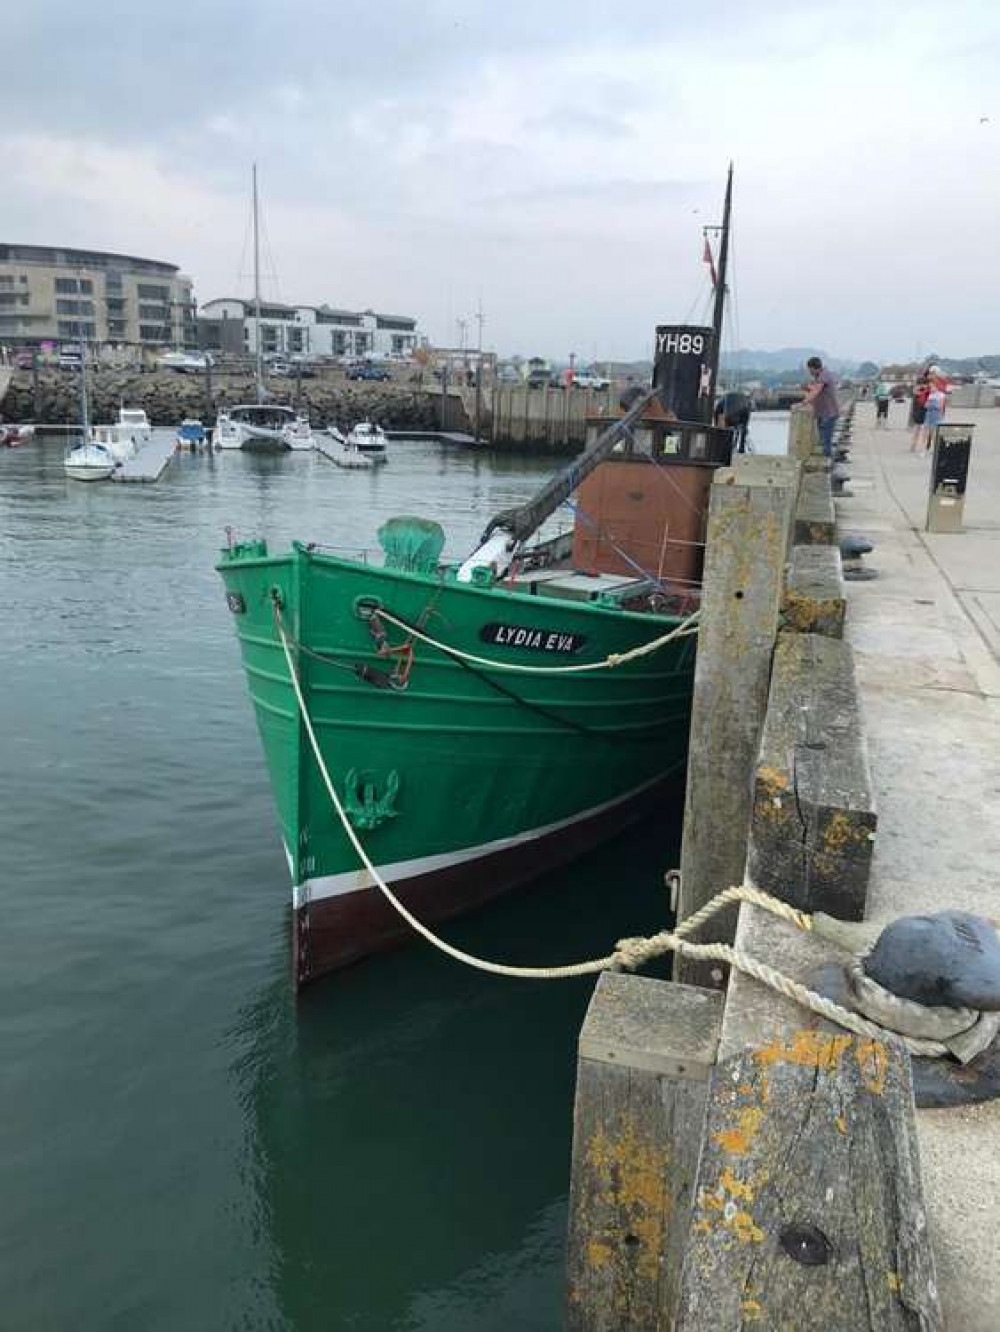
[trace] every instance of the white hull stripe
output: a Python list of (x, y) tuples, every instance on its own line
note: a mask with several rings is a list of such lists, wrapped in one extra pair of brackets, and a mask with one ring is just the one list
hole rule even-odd
[[(634, 799), (670, 775), (669, 770), (616, 798), (590, 808), (576, 815), (505, 838), (465, 849), (376, 866), (390, 885), (486, 857), (511, 848), (543, 838), (600, 815)], [(374, 882), (367, 870), (360, 867), (355, 871), (311, 878), (293, 886), (292, 897), (295, 909), (308, 903), (375, 887)]]

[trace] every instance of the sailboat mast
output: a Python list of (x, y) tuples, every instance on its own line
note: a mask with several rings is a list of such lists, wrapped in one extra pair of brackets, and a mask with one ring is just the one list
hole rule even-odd
[(730, 162), (728, 173), (721, 233), (721, 242), (713, 314), (713, 326), (714, 334), (708, 398), (709, 420), (714, 416), (714, 407), (716, 396), (722, 341), (729, 245), (733, 173), (733, 166)]
[(89, 418), (86, 373), (87, 375), (87, 342), (81, 338), (80, 345), (80, 364), (81, 368), (80, 389), (80, 401), (81, 421), (83, 436), (83, 443), (87, 444), (89, 437)]
[(256, 397), (258, 404), (263, 401), (262, 341), (260, 275), (258, 187), (257, 180), (257, 163), (252, 166), (252, 208), (253, 230), (254, 271), (255, 344), (256, 355), (255, 360)]

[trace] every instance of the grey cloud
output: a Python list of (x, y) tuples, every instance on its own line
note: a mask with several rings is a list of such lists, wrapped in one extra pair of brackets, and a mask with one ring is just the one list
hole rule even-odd
[(523, 123), (523, 130), (527, 133), (544, 133), (559, 136), (586, 137), (613, 140), (634, 137), (633, 128), (621, 116), (568, 106), (560, 106), (541, 116), (530, 118)]

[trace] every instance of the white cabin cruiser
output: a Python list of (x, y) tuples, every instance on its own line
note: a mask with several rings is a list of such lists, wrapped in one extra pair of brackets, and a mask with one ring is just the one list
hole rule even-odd
[(122, 405), (119, 410), (117, 425), (122, 434), (134, 438), (137, 444), (150, 439), (152, 432), (152, 428), (146, 411), (142, 409), (127, 408)]
[(238, 404), (224, 412), (219, 412), (211, 440), (215, 449), (241, 449), (259, 452), (282, 452), (292, 450), (311, 450), (314, 446), (312, 431), (307, 417), (287, 407), (268, 403)]
[(320, 452), (330, 461), (339, 467), (352, 470), (371, 469), (375, 460), (351, 442), (350, 437), (346, 439), (339, 430), (331, 426), (326, 431), (327, 438), (318, 446)]
[(368, 421), (363, 421), (356, 424), (347, 437), (348, 443), (353, 445), (364, 453), (369, 454), (376, 458), (385, 458), (386, 450), (386, 435), (381, 427)]

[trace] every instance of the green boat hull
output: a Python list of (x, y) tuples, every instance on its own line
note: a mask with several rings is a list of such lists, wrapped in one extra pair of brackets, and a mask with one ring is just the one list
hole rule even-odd
[(295, 976), (299, 983), (397, 942), (410, 932), (364, 870), (330, 801), (299, 712), (279, 634), (277, 604), (324, 761), (368, 854), (398, 895), (429, 924), (454, 915), (585, 851), (638, 815), (684, 772), (694, 663), (694, 637), (680, 638), (642, 658), (591, 673), (530, 673), (461, 662), (439, 648), (417, 641), (407, 662), (405, 629), (370, 614), (381, 609), (453, 649), (517, 667), (577, 665), (628, 652), (665, 633), (677, 619), (412, 572), (341, 559), (297, 546), (284, 556), (268, 556), (262, 542), (227, 551), (219, 566), (234, 619), (292, 876)]

